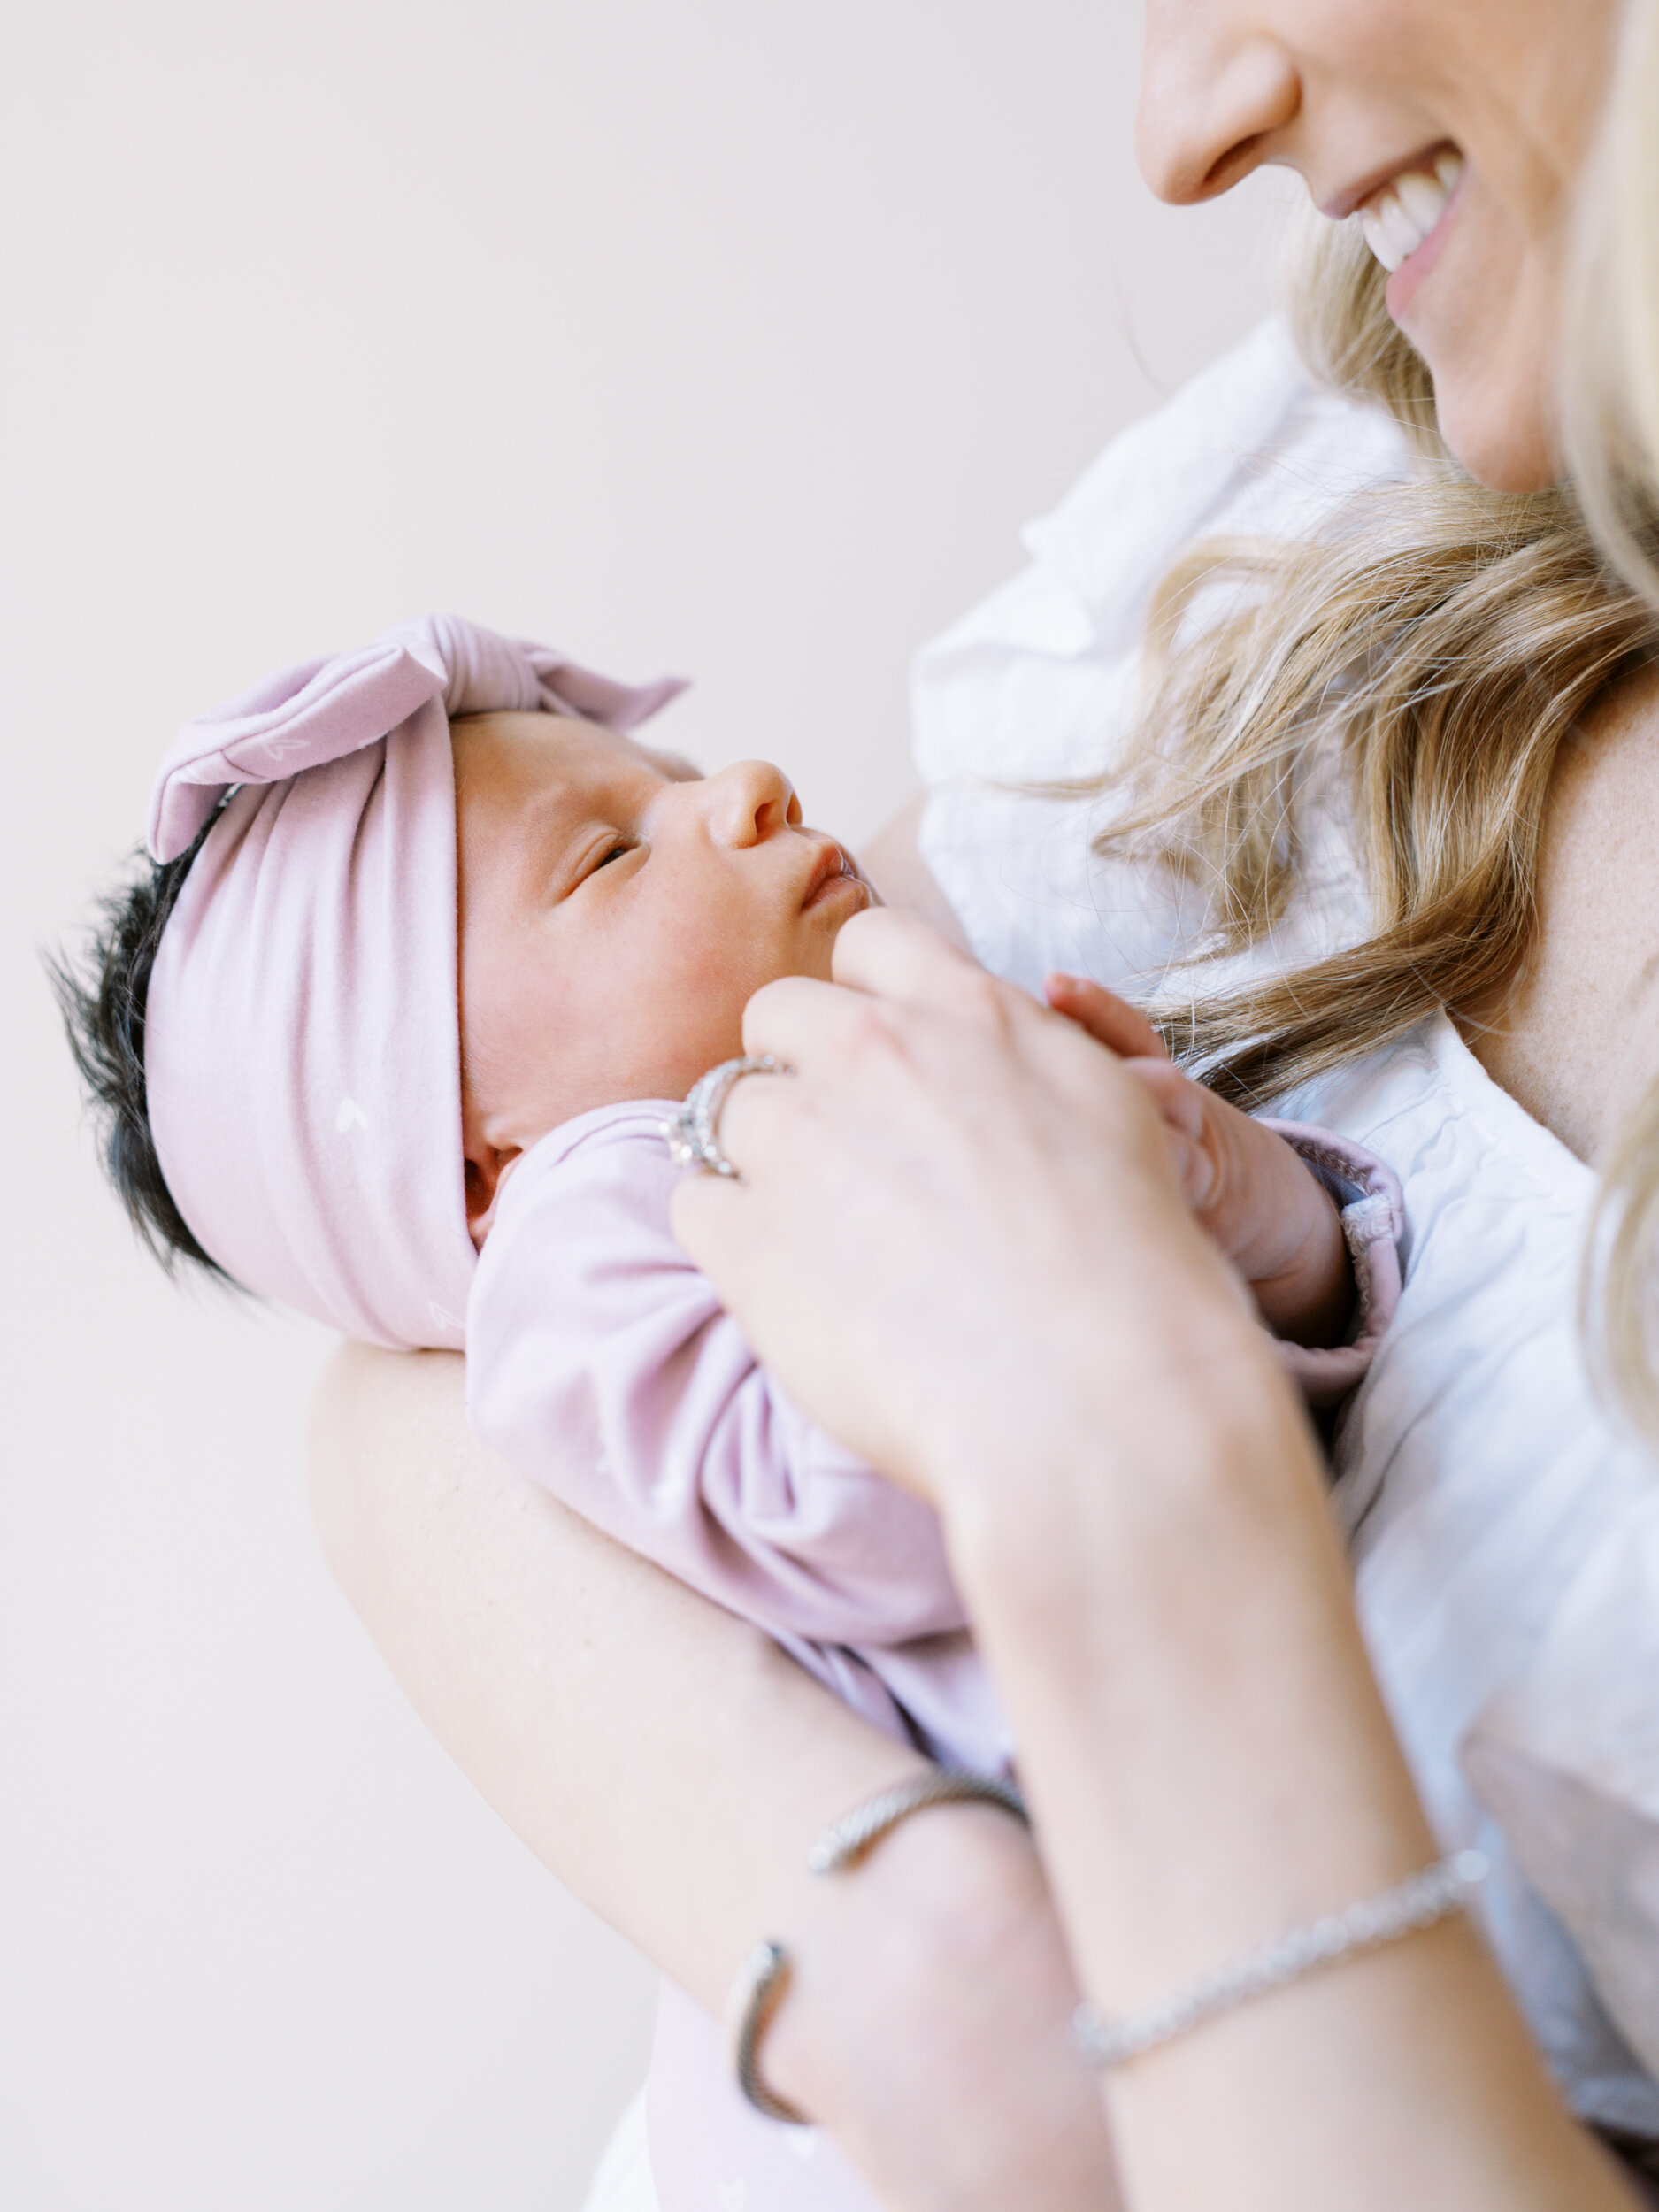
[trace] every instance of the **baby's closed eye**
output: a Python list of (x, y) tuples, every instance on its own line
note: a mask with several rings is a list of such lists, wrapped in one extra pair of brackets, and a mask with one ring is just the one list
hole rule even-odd
[(577, 891), (618, 863), (641, 849), (640, 841), (621, 833), (611, 833), (597, 841), (580, 861), (571, 883), (571, 889)]

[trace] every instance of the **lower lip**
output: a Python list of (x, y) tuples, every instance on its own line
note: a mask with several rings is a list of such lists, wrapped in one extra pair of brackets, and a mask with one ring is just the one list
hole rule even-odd
[(805, 902), (803, 910), (810, 911), (844, 895), (852, 895), (861, 906), (868, 902), (868, 890), (862, 879), (849, 873), (842, 872), (830, 875), (811, 892)]
[(1436, 265), (1444, 246), (1448, 230), (1461, 201), (1467, 179), (1466, 171), (1448, 200), (1440, 218), (1422, 243), (1390, 276), (1386, 290), (1386, 303), (1392, 319), (1400, 324), (1419, 288)]

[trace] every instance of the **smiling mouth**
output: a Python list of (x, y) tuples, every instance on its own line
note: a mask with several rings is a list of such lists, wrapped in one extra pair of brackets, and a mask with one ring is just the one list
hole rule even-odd
[(1436, 154), (1427, 166), (1414, 166), (1397, 174), (1371, 196), (1356, 211), (1368, 245), (1376, 259), (1392, 273), (1424, 244), (1438, 224), (1461, 178), (1463, 166), (1463, 156), (1448, 147)]

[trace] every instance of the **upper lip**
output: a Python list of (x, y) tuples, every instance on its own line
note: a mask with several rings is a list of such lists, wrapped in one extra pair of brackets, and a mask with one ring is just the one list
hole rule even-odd
[(1322, 214), (1337, 222), (1355, 213), (1363, 204), (1394, 182), (1397, 177), (1414, 170), (1432, 172), (1435, 159), (1441, 153), (1452, 150), (1452, 142), (1443, 138), (1432, 142), (1408, 156), (1398, 157), (1343, 189), (1333, 198), (1320, 204)]

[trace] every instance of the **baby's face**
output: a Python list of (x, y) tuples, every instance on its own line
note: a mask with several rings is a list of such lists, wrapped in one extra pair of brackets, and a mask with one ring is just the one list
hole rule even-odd
[(479, 1241), (488, 1228), (497, 1182), (517, 1156), (557, 1124), (591, 1108), (640, 1097), (679, 1098), (708, 1067), (740, 1051), (742, 1008), (761, 985), (787, 973), (826, 978), (839, 927), (873, 898), (842, 846), (801, 824), (799, 803), (781, 771), (754, 761), (688, 780), (672, 762), (605, 729), (541, 713), (480, 716), (454, 725), (459, 889), (461, 1046), (469, 1217)]

